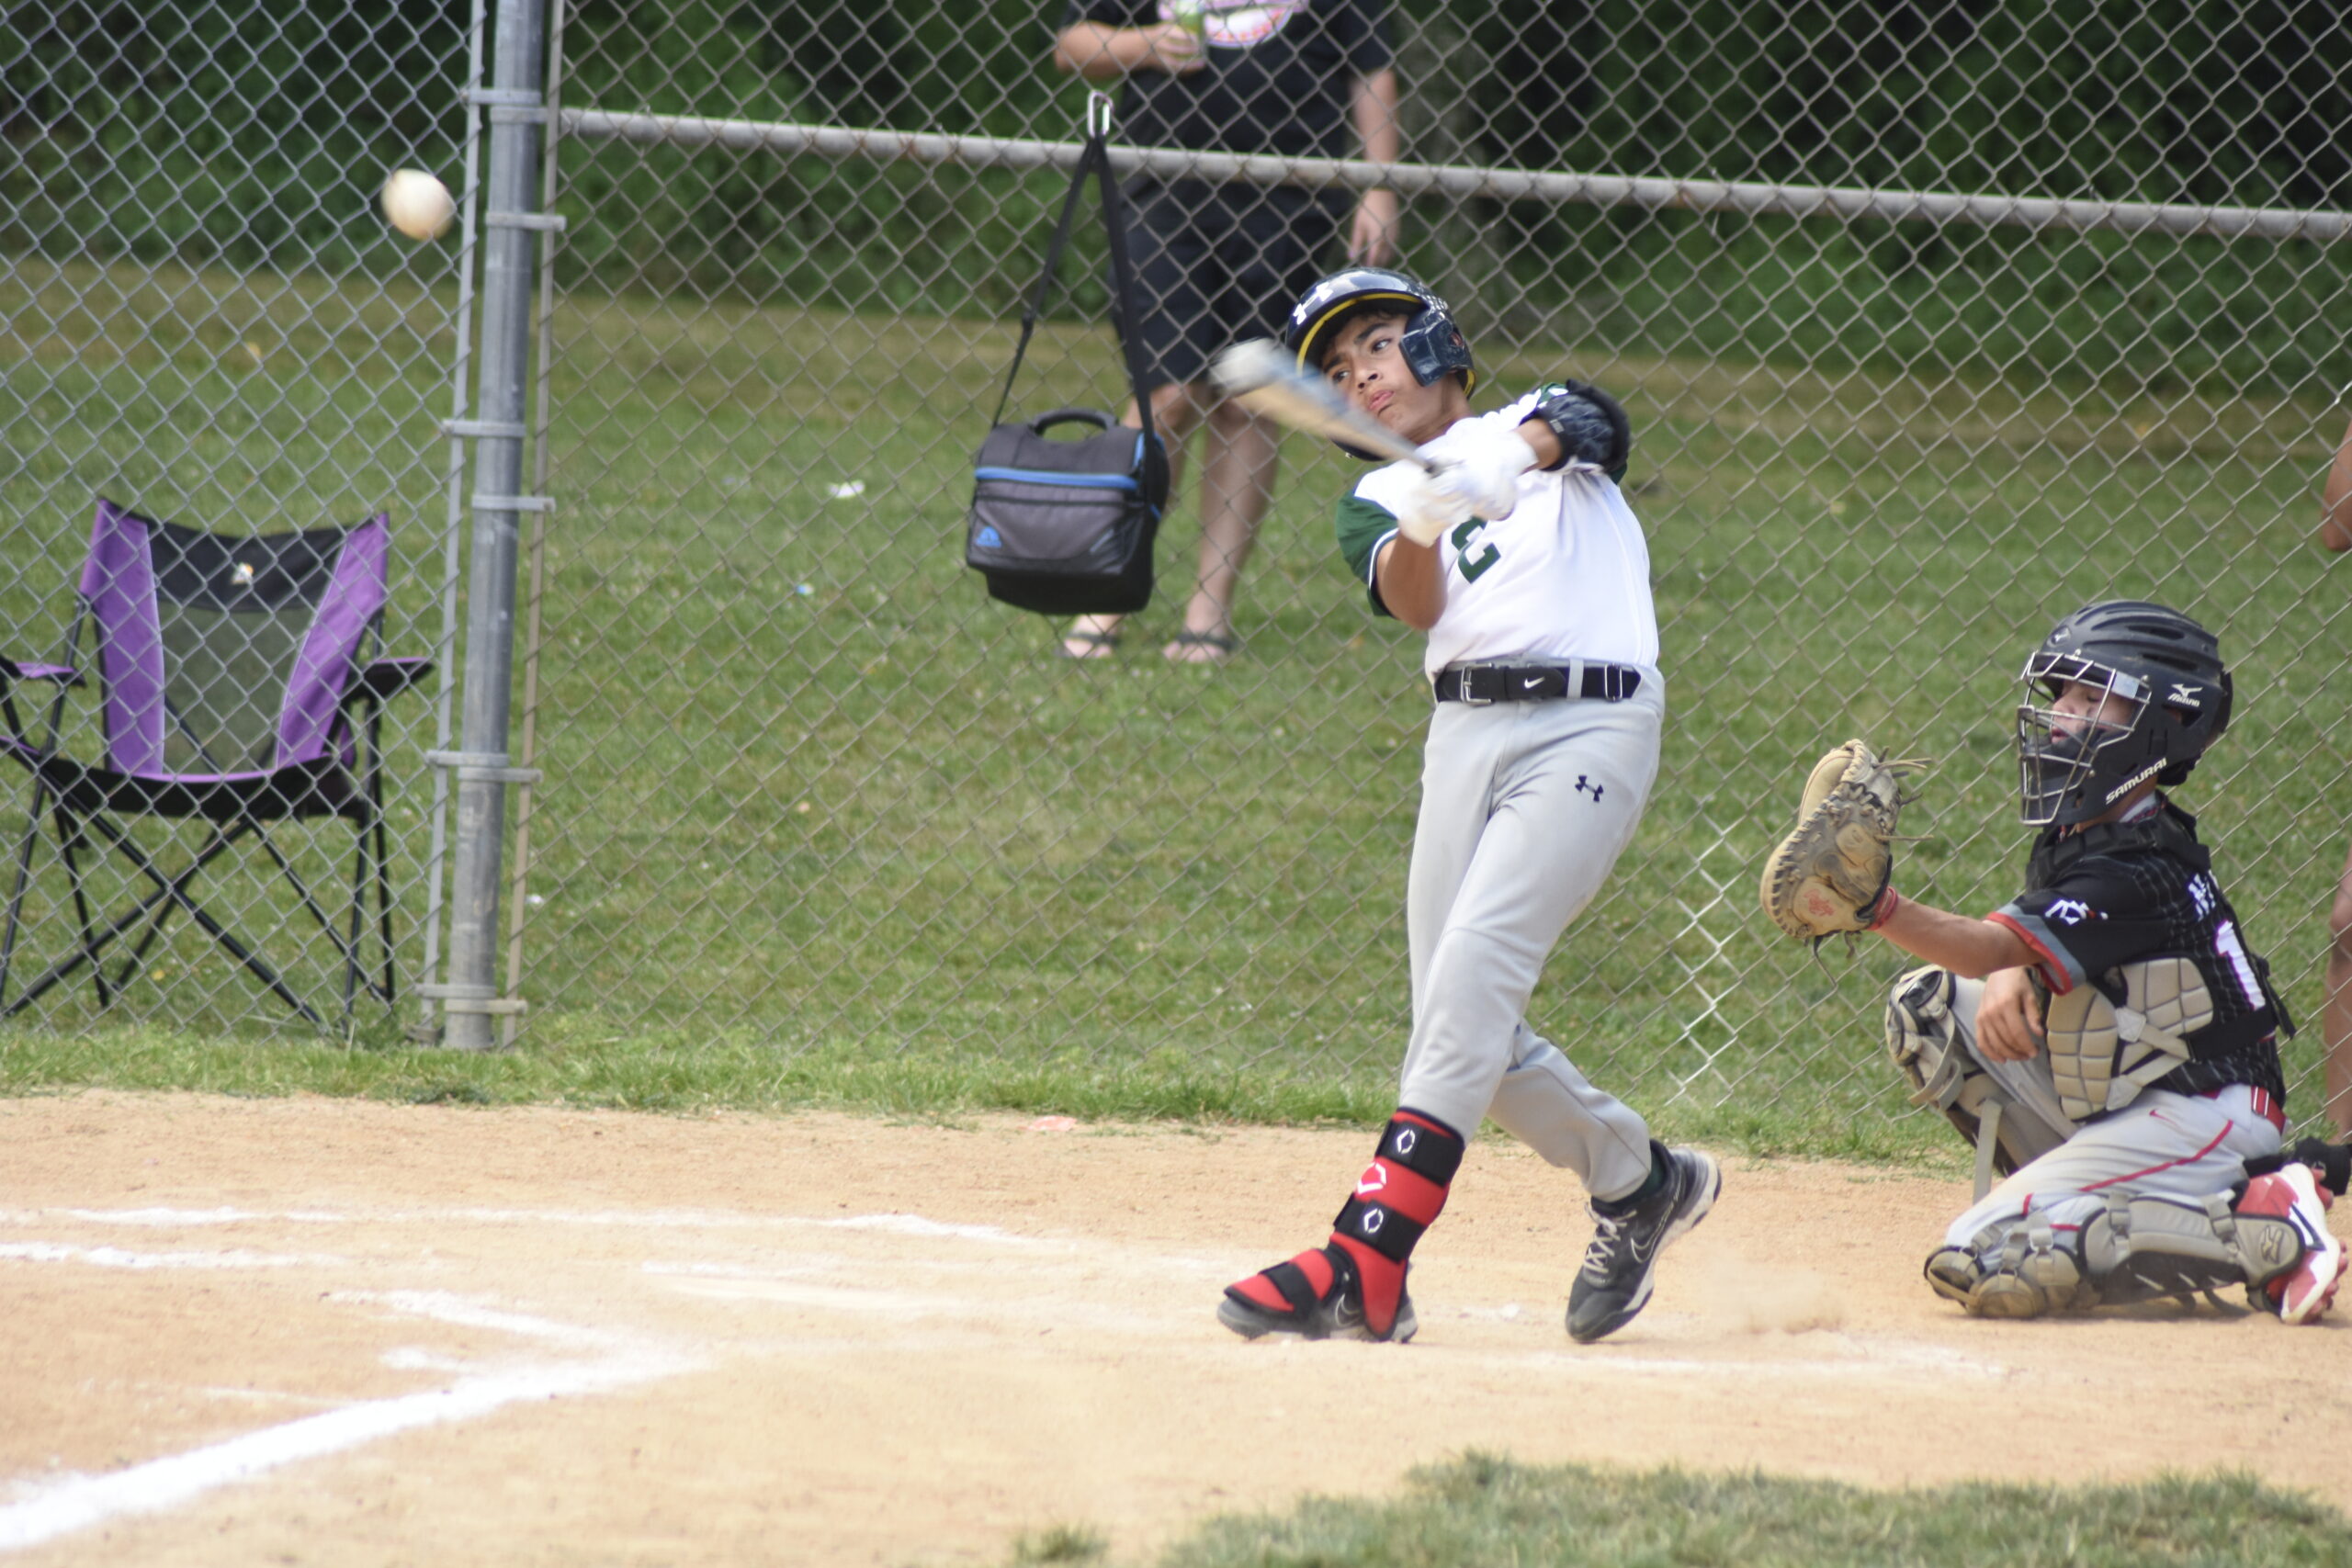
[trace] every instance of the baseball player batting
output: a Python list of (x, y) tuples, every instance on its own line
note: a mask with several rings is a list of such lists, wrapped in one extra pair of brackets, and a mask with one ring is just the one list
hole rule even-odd
[(2038, 829), (2021, 895), (1978, 920), (1898, 896), (1886, 847), (1901, 800), (1890, 766), (1857, 740), (1824, 757), (1808, 784), (1800, 824), (1767, 865), (1761, 892), (1768, 913), (1800, 939), (1869, 930), (1928, 963), (1895, 982), (1886, 1012), (1886, 1043), (1920, 1103), (1936, 1105), (1978, 1149), (1978, 1191), (1924, 1264), (1928, 1285), (1973, 1315), (2015, 1319), (2172, 1297), (2191, 1303), (2232, 1285), (2291, 1325), (2316, 1322), (2329, 1307), (2347, 1262), (2324, 1213), (2348, 1174), (2344, 1150), (2308, 1140), (2282, 1155), (2284, 1085), (2275, 1040), (2288, 1018), (2199, 837), (2197, 821), (2165, 794), (2184, 782), (2232, 718), (2233, 682), (2214, 637), (2185, 615), (2152, 603), (2111, 600), (2068, 615), (2028, 658), (2017, 727), (2022, 820)]
[(1572, 382), (1547, 385), (1484, 417), (1469, 412), (1476, 369), (1446, 302), (1400, 272), (1356, 267), (1319, 280), (1287, 318), (1284, 346), (1383, 426), (1420, 446), (1421, 461), (1396, 461), (1364, 475), (1338, 507), (1339, 547), (1369, 590), (1371, 607), (1428, 634), (1424, 663), (1435, 702), (1426, 744), (1407, 904), (1413, 1012), (1397, 1109), (1326, 1243), (1227, 1288), (1217, 1315), (1238, 1334), (1408, 1340), (1417, 1326), (1406, 1280), (1413, 1246), (1442, 1212), (1470, 1133), (1488, 1115), (1554, 1165), (1576, 1171), (1590, 1195), (1596, 1232), (1571, 1289), (1567, 1329), (1577, 1341), (1595, 1341), (1629, 1323), (1650, 1299), (1660, 1250), (1707, 1214), (1721, 1184), (1715, 1161), (1697, 1150), (1662, 1146), (1638, 1113), (1591, 1084), (1522, 1015), (1552, 946), (1595, 895), (1634, 831), (1657, 770), (1664, 698), (1645, 536), (1618, 488), (1631, 442), (1625, 413), (1606, 393)]

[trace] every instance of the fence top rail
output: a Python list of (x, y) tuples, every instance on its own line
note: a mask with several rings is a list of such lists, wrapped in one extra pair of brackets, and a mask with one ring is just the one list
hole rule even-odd
[[(1334, 186), (1611, 207), (1794, 217), (1827, 216), (2066, 231), (2334, 242), (2352, 231), (2352, 213), (2324, 210), (2110, 201), (1617, 175), (1454, 165), (1241, 154), (1188, 150), (1115, 147), (1110, 155), (1118, 173), (1273, 186)], [(853, 159), (1019, 169), (1075, 167), (1080, 143), (566, 107), (560, 116), (562, 133), (583, 138)]]

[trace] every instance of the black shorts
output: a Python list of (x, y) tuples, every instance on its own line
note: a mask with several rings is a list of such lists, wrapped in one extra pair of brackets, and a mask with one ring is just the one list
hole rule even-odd
[(1279, 337), (1294, 301), (1328, 269), (1323, 262), (1353, 200), (1350, 193), (1181, 181), (1170, 184), (1139, 182), (1130, 188), (1130, 250), (1136, 269), (1148, 378), (1151, 385), (1201, 381), (1216, 352), (1251, 337)]

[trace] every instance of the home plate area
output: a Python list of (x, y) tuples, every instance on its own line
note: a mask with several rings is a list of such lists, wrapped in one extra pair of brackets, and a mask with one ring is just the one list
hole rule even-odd
[[(691, 1117), (96, 1093), (0, 1102), (0, 1551), (18, 1562), (1002, 1562), (1022, 1532), (1080, 1524), (1139, 1557), (1212, 1514), (1287, 1506), (1305, 1493), (1386, 1493), (1410, 1467), (1476, 1449), (1528, 1461), (1769, 1471), (1888, 1486), (1981, 1476), (2071, 1482), (2229, 1466), (2352, 1506), (2343, 1401), (2352, 1336), (2207, 1312), (2014, 1324), (1971, 1321), (1925, 1290), (1917, 1263), (1965, 1192), (1959, 1181), (1832, 1164), (1725, 1159), (1725, 1192), (1708, 1222), (1667, 1256), (1656, 1301), (1619, 1336), (1588, 1348), (1566, 1339), (1561, 1308), (1589, 1229), (1575, 1182), (1498, 1139), (1474, 1144), (1447, 1213), (1415, 1257), (1421, 1333), (1410, 1346), (1238, 1340), (1214, 1321), (1220, 1287), (1317, 1239), (1372, 1142), (1365, 1132), (1099, 1126), (1047, 1117), (909, 1125), (836, 1115)], [(2098, 1417), (2101, 1444), (2069, 1441), (2070, 1421), (2017, 1422), (2027, 1404)]]

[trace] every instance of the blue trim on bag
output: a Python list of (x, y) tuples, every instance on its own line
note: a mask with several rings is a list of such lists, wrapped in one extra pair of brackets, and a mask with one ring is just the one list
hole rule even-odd
[(1106, 489), (1134, 491), (1140, 488), (1133, 477), (1036, 470), (998, 467), (981, 467), (975, 470), (975, 479), (1095, 489)]

